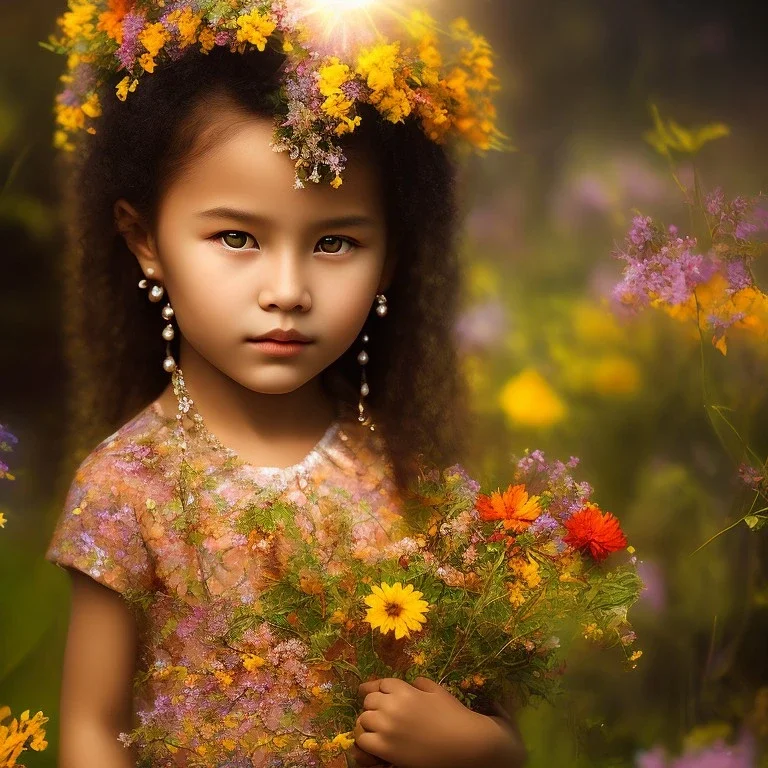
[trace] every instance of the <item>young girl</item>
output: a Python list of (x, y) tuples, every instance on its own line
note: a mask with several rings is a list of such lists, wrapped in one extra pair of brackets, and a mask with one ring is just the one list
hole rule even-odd
[[(286, 544), (278, 533), (242, 528), (247, 513), (265, 500), (287, 499), (317, 516), (330, 489), (345, 488), (357, 508), (371, 511), (351, 521), (361, 550), (382, 547), (398, 535), (403, 492), (421, 460), (444, 464), (460, 459), (468, 421), (452, 334), (459, 293), (454, 169), (445, 150), (414, 117), (395, 122), (370, 103), (357, 103), (352, 130), (337, 132), (343, 155), (332, 155), (325, 184), (302, 150), (278, 153), (271, 147), (290, 68), (288, 29), (297, 17), (277, 14), (281, 45), (260, 45), (247, 24), (227, 25), (222, 2), (219, 15), (202, 13), (203, 3), (113, 2), (97, 6), (73, 0), (62, 25), (70, 40), (112, 41), (124, 69), (139, 65), (148, 73), (139, 84), (110, 71), (73, 121), (71, 109), (77, 91), (94, 87), (94, 73), (72, 77), (60, 103), (58, 146), (74, 150), (67, 177), (71, 214), (69, 321), (76, 398), (75, 433), (87, 452), (76, 472), (46, 555), (72, 577), (72, 604), (62, 683), (59, 765), (63, 768), (189, 765), (276, 766), (259, 745), (259, 723), (275, 726), (292, 703), (286, 693), (259, 685), (258, 652), (270, 629), (251, 626), (231, 643), (222, 630), (285, 566)], [(360, 713), (346, 763), (420, 768), (499, 767), (521, 765), (521, 746), (507, 705), (499, 701), (494, 716), (473, 712), (432, 680), (385, 678), (360, 685)], [(221, 722), (240, 728), (227, 762), (216, 762)], [(153, 738), (131, 744), (127, 734), (140, 723), (154, 727)], [(235, 29), (250, 29), (252, 47), (243, 44)], [(167, 43), (165, 62), (150, 35)], [(73, 141), (72, 126), (88, 133)]]

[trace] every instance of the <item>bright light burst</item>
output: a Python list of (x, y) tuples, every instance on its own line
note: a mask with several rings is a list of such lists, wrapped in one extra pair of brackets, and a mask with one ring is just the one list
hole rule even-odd
[(388, 36), (388, 30), (396, 22), (405, 18), (409, 0), (294, 0), (291, 6), (315, 37), (312, 42), (315, 49), (329, 53), (346, 53), (359, 47), (375, 43), (382, 37)]

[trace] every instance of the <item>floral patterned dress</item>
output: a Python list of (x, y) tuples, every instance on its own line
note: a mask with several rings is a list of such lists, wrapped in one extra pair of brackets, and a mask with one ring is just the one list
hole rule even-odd
[[(327, 677), (303, 663), (307, 651), (294, 641), (276, 643), (270, 625), (254, 622), (249, 611), (266, 585), (273, 584), (290, 558), (290, 545), (277, 522), (265, 521), (265, 511), (284, 501), (299, 511), (298, 526), (320, 546), (333, 541), (336, 517), (323, 515), (329, 502), (347, 501), (358, 558), (380, 553), (405, 534), (400, 501), (381, 437), (341, 412), (303, 461), (285, 468), (252, 466), (226, 447), (188, 438), (181, 453), (176, 417), (164, 413), (156, 400), (98, 445), (85, 459), (76, 472), (45, 556), (52, 563), (77, 569), (124, 596), (135, 612), (140, 633), (140, 659), (134, 680), (134, 726), (139, 736), (120, 735), (124, 744), (135, 743), (140, 755), (139, 766), (319, 766), (306, 725), (322, 707), (332, 686)], [(265, 745), (275, 734), (294, 727), (308, 733), (307, 749), (286, 762), (268, 755)], [(347, 760), (340, 753), (331, 765), (343, 767)], [(330, 561), (329, 569), (344, 565)]]

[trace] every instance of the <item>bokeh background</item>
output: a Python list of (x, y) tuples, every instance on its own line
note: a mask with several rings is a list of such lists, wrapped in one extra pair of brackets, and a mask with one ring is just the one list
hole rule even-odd
[[(706, 414), (702, 385), (702, 360), (710, 374), (716, 401), (727, 406), (740, 435), (762, 457), (768, 456), (768, 368), (764, 351), (748, 340), (733, 342), (726, 357), (701, 345), (692, 330), (658, 312), (629, 319), (616, 314), (607, 298), (622, 269), (611, 253), (624, 236), (635, 209), (684, 226), (687, 214), (666, 163), (642, 137), (651, 126), (650, 102), (684, 125), (725, 122), (732, 135), (706, 145), (695, 160), (705, 186), (722, 186), (728, 195), (768, 192), (768, 56), (763, 29), (747, 4), (656, 0), (628, 3), (599, 0), (477, 0), (444, 4), (467, 15), (496, 47), (503, 86), (499, 99), (502, 127), (512, 136), (517, 152), (475, 159), (468, 165), (464, 251), (468, 285), (465, 311), (457, 330), (476, 411), (472, 471), (493, 486), (504, 484), (511, 455), (539, 447), (555, 458), (581, 457), (577, 478), (589, 480), (602, 507), (618, 515), (639, 557), (647, 588), (631, 615), (644, 654), (632, 671), (616, 656), (576, 642), (560, 699), (518, 713), (533, 766), (742, 766), (762, 764), (740, 742), (743, 726), (768, 737), (768, 534), (740, 524), (696, 552), (702, 544), (741, 516), (749, 496), (736, 473), (743, 445)], [(64, 229), (52, 176), (52, 100), (64, 60), (38, 47), (65, 8), (63, 0), (3, 0), (0, 33), (0, 422), (20, 439), (3, 457), (16, 479), (0, 479), (0, 509), (7, 520), (0, 532), (0, 705), (47, 714), (48, 749), (23, 753), (22, 762), (30, 767), (55, 766), (60, 675), (68, 608), (68, 577), (41, 558), (75, 465), (67, 451), (59, 257)]]

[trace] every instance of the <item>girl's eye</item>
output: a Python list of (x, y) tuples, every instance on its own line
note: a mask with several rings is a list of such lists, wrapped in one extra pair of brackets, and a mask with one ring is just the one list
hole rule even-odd
[[(328, 250), (321, 251), (324, 253), (336, 255), (348, 253), (348, 252), (356, 247), (357, 243), (348, 238), (340, 236), (327, 236), (318, 241), (318, 246)], [(345, 243), (349, 246), (348, 250), (342, 252), (341, 248)]]
[(216, 237), (217, 240), (223, 240), (228, 247), (237, 250), (243, 250), (248, 240), (249, 239), (253, 240), (255, 245), (257, 245), (255, 239), (246, 233), (239, 231), (227, 231), (219, 233)]

